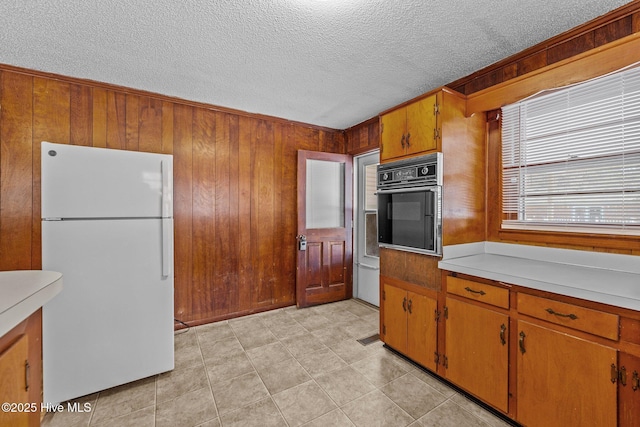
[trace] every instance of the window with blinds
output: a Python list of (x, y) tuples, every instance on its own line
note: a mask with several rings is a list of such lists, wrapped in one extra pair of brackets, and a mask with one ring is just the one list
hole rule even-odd
[(567, 230), (579, 232), (598, 232), (620, 234), (640, 234), (640, 66), (611, 74), (586, 82), (541, 94), (502, 108), (502, 168), (503, 228)]

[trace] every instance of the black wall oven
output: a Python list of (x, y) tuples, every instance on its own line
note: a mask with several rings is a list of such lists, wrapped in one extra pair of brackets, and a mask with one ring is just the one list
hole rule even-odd
[(442, 170), (442, 153), (435, 153), (429, 155), (378, 165), (377, 189), (378, 203), (378, 246), (437, 256), (442, 255)]

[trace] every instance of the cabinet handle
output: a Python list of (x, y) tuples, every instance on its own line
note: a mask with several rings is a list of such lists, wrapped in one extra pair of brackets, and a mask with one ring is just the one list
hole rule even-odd
[(615, 364), (612, 363), (611, 366), (611, 377), (610, 379), (612, 383), (616, 383), (616, 382), (618, 379), (619, 373)]
[(410, 133), (408, 133), (406, 139), (406, 146), (409, 147), (410, 147)]
[(405, 298), (407, 297), (403, 298), (403, 304), (402, 302), (403, 311), (407, 312), (407, 298)]
[(409, 314), (412, 314), (412, 301), (410, 298), (408, 301), (408, 310)]
[(619, 381), (622, 386), (626, 386), (627, 384), (627, 376), (626, 367), (622, 366), (620, 369), (618, 376)]
[(519, 334), (519, 347), (522, 354), (523, 354), (526, 352), (525, 343), (525, 339), (526, 335), (525, 334), (522, 330)]
[(401, 140), (401, 144), (404, 149), (405, 147), (405, 136), (403, 133)]
[(549, 314), (556, 315), (556, 316), (570, 318), (571, 320), (575, 320), (578, 319), (578, 316), (574, 314), (570, 313), (571, 314), (565, 314), (556, 312), (551, 308), (547, 308), (546, 310)]
[(506, 345), (506, 337), (505, 335), (507, 328), (505, 324), (502, 324), (500, 328), (500, 339), (501, 343), (503, 346)]
[(632, 388), (634, 392), (640, 388), (640, 377), (638, 371), (634, 371), (632, 377)]
[(25, 360), (25, 391), (29, 391), (29, 385), (30, 369), (30, 365), (28, 361), (29, 360)]
[(486, 293), (484, 291), (480, 290), (478, 291), (473, 289), (469, 287), (465, 287), (465, 290), (471, 293), (473, 293), (481, 295), (485, 295)]

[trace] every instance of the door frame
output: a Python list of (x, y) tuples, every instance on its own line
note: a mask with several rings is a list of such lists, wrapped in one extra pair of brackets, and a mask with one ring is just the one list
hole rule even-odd
[[(380, 160), (380, 150), (374, 150), (354, 157), (353, 166), (354, 195), (353, 208), (354, 215), (353, 246), (353, 294), (354, 298), (358, 298), (360, 294), (360, 275), (359, 268), (361, 264), (360, 253), (365, 250), (364, 245), (360, 238), (360, 233), (364, 225), (361, 217), (361, 206), (365, 201), (360, 199), (364, 197), (364, 193), (361, 194), (361, 168), (363, 162), (364, 166), (374, 164), (379, 164)], [(370, 260), (372, 263), (367, 263), (365, 268), (376, 267), (379, 275), (379, 257), (377, 261)], [(366, 302), (379, 306), (379, 283), (375, 290), (375, 295), (378, 305), (373, 301), (363, 300)], [(377, 157), (377, 161), (369, 163), (369, 158), (375, 156)]]

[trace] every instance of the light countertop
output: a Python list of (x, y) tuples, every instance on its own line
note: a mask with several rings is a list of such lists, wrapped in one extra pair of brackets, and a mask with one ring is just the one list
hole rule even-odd
[(4, 335), (57, 295), (62, 289), (62, 273), (50, 271), (22, 270), (24, 271), (0, 271), (0, 336)]
[(444, 247), (443, 258), (438, 264), (441, 269), (526, 287), (534, 289), (640, 311), (640, 256), (635, 256), (553, 248), (491, 242), (480, 242)]

